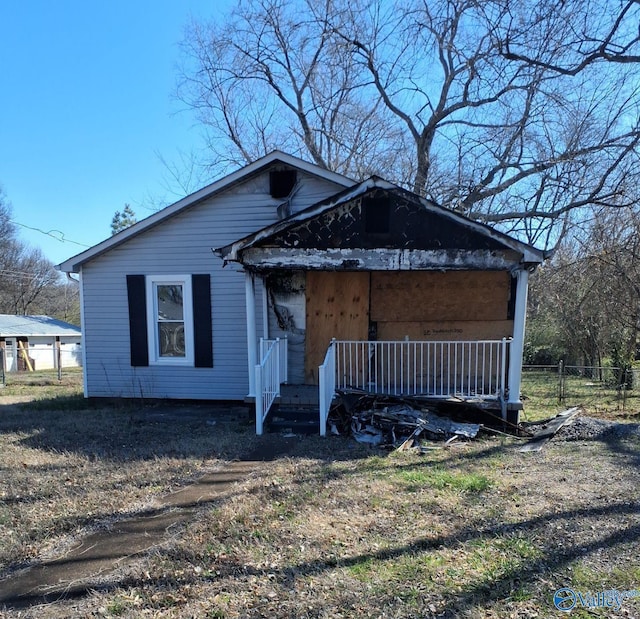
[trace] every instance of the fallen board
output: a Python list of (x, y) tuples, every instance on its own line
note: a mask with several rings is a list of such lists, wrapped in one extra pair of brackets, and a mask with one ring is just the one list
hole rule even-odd
[(573, 407), (559, 414), (545, 425), (543, 429), (536, 433), (529, 441), (519, 448), (519, 452), (536, 452), (541, 450), (559, 430), (560, 428), (569, 423), (582, 411), (581, 407)]

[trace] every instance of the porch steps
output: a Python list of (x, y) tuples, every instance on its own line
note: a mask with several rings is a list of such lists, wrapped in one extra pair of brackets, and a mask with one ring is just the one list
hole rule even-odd
[(266, 420), (266, 425), (269, 432), (290, 432), (296, 434), (319, 434), (319, 400), (318, 387), (314, 385), (282, 385), (280, 396)]

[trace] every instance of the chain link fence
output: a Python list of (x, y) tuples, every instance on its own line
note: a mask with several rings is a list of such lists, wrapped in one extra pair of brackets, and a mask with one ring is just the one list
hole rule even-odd
[(573, 406), (582, 405), (593, 412), (632, 411), (640, 410), (640, 370), (601, 366), (585, 366), (565, 365), (561, 362), (556, 365), (524, 365), (521, 390), (526, 408), (531, 405), (552, 411)]

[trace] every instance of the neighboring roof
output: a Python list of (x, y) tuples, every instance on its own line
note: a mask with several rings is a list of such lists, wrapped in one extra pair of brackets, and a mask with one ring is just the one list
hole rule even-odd
[(289, 217), (264, 228), (216, 251), (225, 261), (240, 261), (240, 252), (256, 245), (300, 223), (305, 222), (355, 199), (374, 189), (381, 189), (405, 195), (418, 202), (429, 212), (449, 219), (474, 231), (492, 239), (523, 255), (522, 262), (536, 264), (541, 263), (546, 257), (544, 252), (534, 247), (498, 231), (487, 225), (473, 220), (460, 214), (445, 208), (429, 200), (382, 179), (374, 176), (329, 198), (307, 208)]
[(186, 209), (237, 183), (257, 174), (276, 163), (281, 163), (295, 168), (345, 187), (352, 186), (356, 181), (340, 174), (322, 168), (318, 166), (288, 154), (276, 150), (248, 165), (222, 178), (142, 220), (83, 252), (57, 265), (58, 269), (65, 272), (77, 272), (79, 267), (86, 262)]
[(81, 336), (81, 329), (75, 325), (44, 315), (14, 315), (0, 314), (0, 336), (4, 337), (35, 336)]

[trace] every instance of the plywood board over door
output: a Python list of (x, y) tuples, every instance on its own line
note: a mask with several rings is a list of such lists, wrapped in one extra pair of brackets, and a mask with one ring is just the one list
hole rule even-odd
[(332, 337), (341, 340), (364, 340), (368, 339), (369, 319), (369, 272), (321, 272), (307, 272), (306, 291), (306, 339), (305, 362), (305, 383), (310, 384), (318, 384), (318, 368), (322, 363)]

